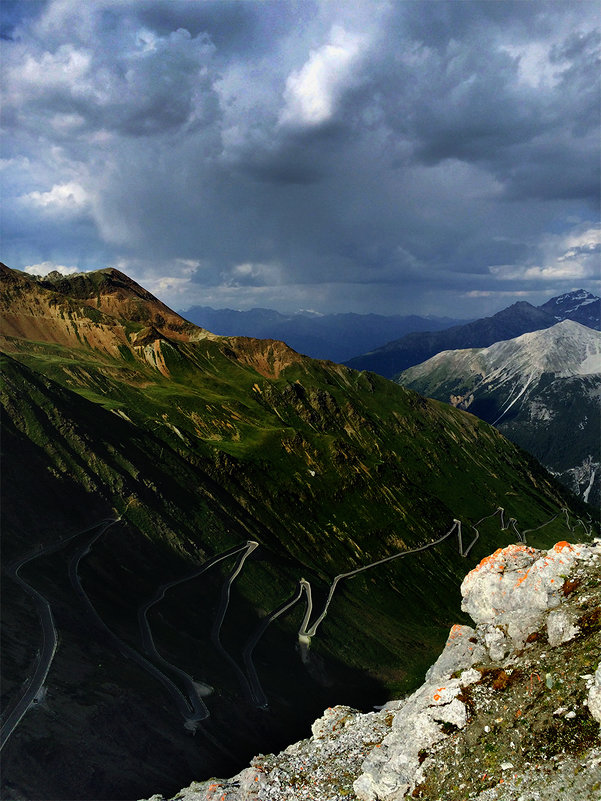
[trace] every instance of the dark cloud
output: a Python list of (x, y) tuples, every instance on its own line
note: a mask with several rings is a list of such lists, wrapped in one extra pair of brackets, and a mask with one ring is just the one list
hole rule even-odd
[(194, 36), (207, 33), (218, 49), (232, 55), (247, 55), (253, 52), (265, 52), (274, 38), (285, 35), (291, 27), (315, 13), (315, 4), (309, 2), (284, 4), (279, 0), (266, 0), (260, 3), (235, 0), (206, 0), (200, 3), (187, 0), (163, 0), (159, 2), (146, 2), (131, 10), (143, 25), (163, 36), (179, 28), (185, 28)]
[(15, 37), (15, 31), (24, 21), (40, 14), (48, 0), (29, 0), (25, 3), (21, 0), (2, 0), (2, 4), (0, 8), (0, 39), (8, 41), (13, 41)]
[[(5, 222), (5, 261), (19, 267), (45, 262), (89, 268), (112, 263), (129, 270), (175, 306), (200, 302), (243, 307), (258, 305), (364, 311), (473, 313), (484, 296), (505, 306), (510, 291), (547, 294), (570, 283), (594, 289), (589, 257), (595, 242), (599, 187), (599, 33), (594, 2), (359, 2), (235, 2), (195, 0), (103, 0), (83, 5), (75, 0), (6, 4), (3, 195), (10, 209)], [(437, 289), (449, 308), (430, 309)]]

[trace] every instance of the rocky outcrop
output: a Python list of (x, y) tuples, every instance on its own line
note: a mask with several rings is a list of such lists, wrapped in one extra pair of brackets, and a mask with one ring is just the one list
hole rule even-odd
[[(462, 607), (479, 626), (479, 631), (492, 659), (501, 659), (512, 650), (517, 650), (523, 647), (529, 635), (536, 631), (540, 625), (544, 614), (560, 605), (564, 577), (570, 573), (576, 562), (587, 558), (589, 547), (560, 542), (543, 555), (535, 549), (522, 544), (511, 545), (482, 560), (480, 564), (465, 577), (461, 589), (463, 598)], [(549, 643), (554, 646), (571, 638), (576, 632), (569, 635), (570, 625), (563, 611), (548, 615)]]
[[(546, 552), (520, 544), (497, 550), (467, 575), (462, 584), (463, 608), (472, 616), (476, 626), (453, 625), (442, 654), (427, 673), (424, 684), (408, 698), (392, 702), (377, 712), (362, 714), (345, 706), (329, 709), (312, 727), (312, 738), (292, 745), (279, 755), (256, 756), (250, 767), (232, 779), (195, 783), (178, 795), (178, 801), (264, 801), (356, 799), (360, 801), (399, 801), (406, 797), (453, 801), (509, 801), (518, 797), (553, 801), (560, 797), (588, 800), (601, 790), (601, 744), (598, 736), (601, 719), (601, 589), (600, 572), (601, 540), (589, 545), (573, 545), (562, 541)], [(164, 801), (158, 794), (151, 801)]]
[(184, 342), (219, 338), (185, 320), (124, 274), (112, 268), (66, 276), (54, 272), (42, 279), (14, 270), (0, 263), (0, 313), (2, 317), (2, 331), (1, 342), (3, 349), (13, 352), (17, 344), (12, 339), (59, 344), (71, 348), (88, 348), (115, 356), (130, 350), (131, 339), (138, 338), (134, 345), (142, 346), (161, 338)]

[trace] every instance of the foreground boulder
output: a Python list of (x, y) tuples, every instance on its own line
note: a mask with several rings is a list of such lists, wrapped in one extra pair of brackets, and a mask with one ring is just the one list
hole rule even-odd
[[(280, 754), (256, 757), (250, 766), (232, 779), (195, 783), (178, 795), (178, 801), (244, 801), (270, 799), (275, 801), (357, 799), (361, 801), (399, 801), (405, 797), (452, 801), (511, 801), (517, 798), (555, 801), (559, 798), (584, 801), (601, 796), (601, 743), (598, 735), (601, 718), (601, 540), (591, 545), (574, 545), (564, 542), (545, 552), (520, 544), (497, 550), (468, 574), (462, 583), (463, 609), (471, 615), (476, 627), (454, 625), (441, 656), (428, 671), (424, 684), (408, 698), (389, 703), (380, 711), (363, 714), (344, 706), (330, 709), (312, 727), (313, 737), (292, 745)], [(165, 801), (158, 794), (151, 801)]]

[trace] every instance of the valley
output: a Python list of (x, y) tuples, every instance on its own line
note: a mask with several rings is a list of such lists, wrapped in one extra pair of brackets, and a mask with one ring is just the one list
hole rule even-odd
[[(38, 280), (3, 267), (2, 313), (9, 322), (2, 340), (5, 480), (4, 549), (7, 567), (3, 584), (4, 636), (3, 727), (24, 698), (23, 676), (43, 699), (14, 726), (4, 748), (3, 796), (8, 799), (43, 792), (46, 798), (131, 798), (179, 789), (191, 777), (232, 774), (258, 750), (276, 750), (300, 735), (324, 707), (343, 702), (365, 709), (416, 687), (446, 637), (449, 624), (461, 618), (459, 584), (464, 574), (492, 549), (512, 543), (520, 531), (541, 548), (565, 537), (566, 527), (592, 513), (526, 454), (481, 420), (439, 402), (427, 400), (376, 375), (303, 357), (280, 342), (217, 336), (186, 322), (117, 270)], [(47, 657), (35, 655), (41, 643), (40, 597), (49, 605), (59, 644), (42, 681), (33, 675)]]

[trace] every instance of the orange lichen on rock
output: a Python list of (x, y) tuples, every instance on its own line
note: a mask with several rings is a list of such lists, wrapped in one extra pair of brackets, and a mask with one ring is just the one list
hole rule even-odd
[(530, 570), (530, 568), (529, 568), (525, 570), (525, 571), (517, 580), (515, 586), (515, 588), (519, 587), (522, 584), (529, 574)]
[(483, 558), (480, 562), (471, 572), (471, 575), (483, 570), (498, 571), (501, 573), (505, 570), (507, 561), (518, 554), (522, 553), (533, 557), (537, 552), (535, 548), (522, 544), (513, 544), (503, 548), (499, 548), (492, 554)]
[(497, 560), (498, 556), (503, 552), (504, 548), (499, 548), (492, 554), (488, 556), (483, 558), (480, 562), (471, 572), (475, 572), (488, 567), (492, 567)]
[(457, 639), (457, 638), (462, 636), (462, 626), (459, 624), (454, 624), (451, 629), (449, 635), (448, 639), (451, 640)]

